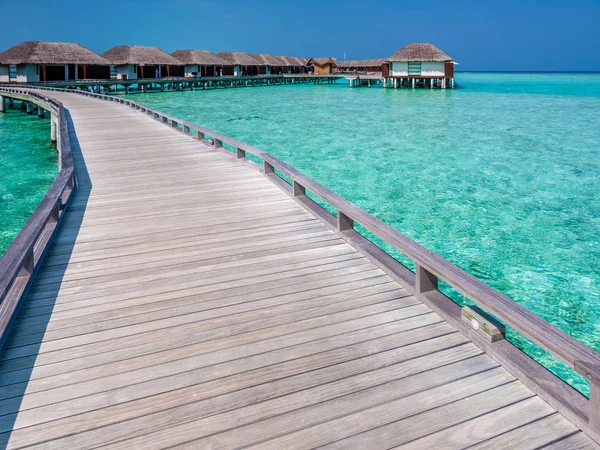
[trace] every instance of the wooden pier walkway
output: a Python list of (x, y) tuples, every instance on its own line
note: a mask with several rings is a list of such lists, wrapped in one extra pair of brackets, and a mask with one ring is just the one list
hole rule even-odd
[(195, 448), (404, 448), (598, 448), (598, 445), (499, 364), (265, 176), (202, 141), (192, 139), (125, 105), (62, 92), (43, 92), (66, 106), (78, 184), (55, 238), (29, 290), (0, 355), (0, 442), (8, 448)]

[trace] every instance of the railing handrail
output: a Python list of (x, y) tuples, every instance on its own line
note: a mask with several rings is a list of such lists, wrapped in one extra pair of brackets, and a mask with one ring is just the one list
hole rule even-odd
[(408, 237), (287, 164), (269, 153), (221, 134), (128, 99), (108, 95), (68, 89), (59, 90), (122, 103), (175, 123), (187, 128), (251, 154), (266, 162), (297, 183), (323, 199), (341, 213), (354, 221), (434, 275), (485, 309), (579, 373), (587, 378), (600, 380), (600, 373), (595, 373), (593, 367), (600, 367), (600, 354), (516, 302)]
[[(0, 343), (6, 338), (6, 333), (27, 284), (33, 275), (51, 237), (59, 221), (74, 184), (74, 167), (71, 147), (64, 107), (61, 103), (53, 99), (25, 89), (0, 86), (0, 94), (11, 94), (25, 97), (29, 100), (36, 101), (57, 117), (59, 130), (57, 130), (57, 147), (59, 154), (59, 172), (44, 196), (27, 221), (10, 245), (0, 260)], [(23, 278), (23, 283), (16, 282), (18, 278)]]

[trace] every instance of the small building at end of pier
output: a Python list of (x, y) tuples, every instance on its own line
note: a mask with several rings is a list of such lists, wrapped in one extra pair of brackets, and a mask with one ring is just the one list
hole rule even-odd
[(155, 47), (145, 46), (116, 46), (104, 52), (101, 56), (110, 63), (110, 77), (114, 79), (133, 79), (156, 78), (183, 77), (184, 69), (184, 64), (165, 52)]
[(394, 88), (399, 87), (438, 87), (443, 88), (454, 87), (454, 59), (430, 43), (410, 43), (405, 46), (386, 59), (386, 63), (382, 67), (382, 76), (387, 84), (391, 82)]
[(337, 61), (333, 58), (312, 58), (308, 60), (307, 65), (312, 67), (315, 75), (327, 75), (332, 74), (337, 66)]
[(105, 59), (81, 45), (74, 43), (28, 41), (17, 45), (8, 49), (0, 54), (0, 82), (20, 82), (18, 83), (74, 80), (95, 79), (109, 79), (109, 64)]

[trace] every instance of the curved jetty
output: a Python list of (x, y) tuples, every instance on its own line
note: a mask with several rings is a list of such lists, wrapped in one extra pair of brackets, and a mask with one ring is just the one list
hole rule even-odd
[[(123, 98), (79, 92), (0, 88), (0, 96), (37, 105), (51, 112), (63, 168), (46, 199), (0, 263), (0, 294), (4, 345), (0, 355), (0, 442), (9, 448), (86, 448), (241, 447), (284, 449), (326, 446), (330, 448), (598, 448), (599, 355), (544, 321), (275, 158), (252, 147)], [(503, 327), (478, 308), (461, 309), (436, 289), (440, 278), (592, 380), (591, 399), (587, 399), (503, 339)], [(415, 275), (354, 231), (357, 222), (417, 262)], [(334, 217), (314, 202), (308, 192), (324, 199), (338, 211)], [(263, 162), (259, 165), (246, 157), (251, 153)]]

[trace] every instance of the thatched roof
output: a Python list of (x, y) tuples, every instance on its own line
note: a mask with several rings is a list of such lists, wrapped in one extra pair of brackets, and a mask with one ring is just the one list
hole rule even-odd
[(8, 49), (0, 54), (0, 64), (70, 64), (93, 65), (108, 65), (108, 62), (100, 56), (86, 48), (76, 43), (46, 42), (33, 41), (28, 42), (24, 42)]
[(339, 61), (336, 65), (340, 68), (355, 67), (379, 67), (385, 62), (386, 58), (380, 58), (376, 59), (363, 60), (345, 61)]
[(241, 52), (221, 52), (216, 55), (226, 60), (231, 64), (235, 65), (248, 66), (260, 66), (265, 64), (259, 61), (248, 54)]
[(440, 62), (454, 61), (451, 57), (430, 43), (410, 43), (405, 46), (389, 57), (385, 60), (392, 62), (423, 61)]
[(304, 66), (306, 65), (308, 60), (304, 58), (293, 57), (287, 56), (281, 56), (283, 57), (279, 57), (286, 61), (287, 63), (286, 65), (299, 67), (300, 66)]
[(297, 58), (286, 56), (278, 56), (277, 58), (281, 59), (283, 61), (283, 65), (286, 66), (299, 66), (301, 65)]
[(266, 54), (262, 53), (264, 54), (251, 54), (249, 55), (263, 64), (263, 65), (276, 66), (281, 66), (286, 65), (280, 58), (272, 56), (273, 55)]
[(320, 67), (323, 67), (329, 64), (336, 66), (336, 60), (333, 58), (312, 58), (307, 61), (307, 64), (312, 65), (316, 65)]
[(271, 58), (273, 58), (278, 61), (278, 63), (273, 65), (280, 66), (290, 66), (290, 62), (284, 57), (282, 56), (271, 56)]
[(182, 65), (181, 62), (165, 52), (155, 47), (143, 46), (116, 46), (101, 54), (110, 64), (119, 65), (129, 64), (148, 65)]
[(196, 65), (216, 66), (231, 65), (228, 61), (207, 50), (178, 50), (170, 54), (183, 64)]

